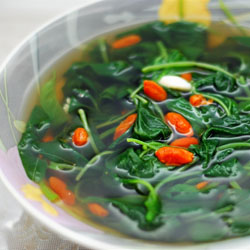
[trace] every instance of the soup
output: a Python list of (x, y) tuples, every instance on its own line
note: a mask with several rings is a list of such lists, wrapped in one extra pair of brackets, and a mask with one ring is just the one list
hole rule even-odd
[(214, 31), (198, 24), (189, 22), (178, 22), (167, 25), (159, 20), (136, 27), (106, 35), (90, 43), (84, 53), (84, 59), (74, 62), (64, 75), (66, 81), (61, 90), (54, 74), (50, 80), (41, 86), (41, 92), (18, 146), (23, 165), (29, 178), (38, 183), (48, 199), (61, 205), (68, 211), (87, 223), (131, 237), (148, 240), (170, 242), (197, 242), (212, 241), (250, 234), (250, 182), (250, 158), (249, 154), (250, 142), (250, 93), (248, 80), (250, 60), (250, 41), (248, 37), (233, 34), (226, 39), (219, 35), (220, 45), (214, 38)]

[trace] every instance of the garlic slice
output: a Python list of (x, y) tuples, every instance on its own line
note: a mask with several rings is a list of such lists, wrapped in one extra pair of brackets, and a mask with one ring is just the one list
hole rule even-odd
[(190, 91), (192, 87), (192, 85), (186, 80), (181, 77), (177, 76), (166, 75), (161, 78), (159, 82), (162, 86), (173, 89), (185, 91)]

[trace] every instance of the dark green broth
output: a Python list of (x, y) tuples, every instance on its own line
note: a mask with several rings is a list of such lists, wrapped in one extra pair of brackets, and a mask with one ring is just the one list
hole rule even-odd
[[(68, 187), (76, 196), (76, 205), (72, 208), (64, 205), (64, 209), (71, 210), (71, 214), (80, 214), (82, 220), (98, 227), (112, 229), (129, 236), (147, 240), (173, 242), (200, 242), (217, 240), (250, 234), (250, 184), (249, 180), (250, 170), (249, 160), (250, 134), (250, 102), (248, 77), (250, 73), (250, 38), (233, 34), (216, 48), (209, 48), (207, 41), (211, 31), (200, 25), (184, 22), (167, 25), (157, 21), (125, 31), (119, 31), (99, 38), (90, 44), (84, 52), (85, 59), (74, 62), (64, 75), (66, 82), (63, 88), (64, 97), (63, 104), (57, 101), (55, 87), (56, 81), (55, 77), (40, 87), (42, 91), (38, 103), (34, 108), (28, 122), (26, 131), (18, 145), (20, 155), (28, 177), (37, 183), (46, 182), (50, 176), (56, 176), (65, 181)], [(188, 150), (195, 155), (195, 160), (192, 164), (179, 167), (167, 166), (159, 161), (154, 154), (154, 150), (145, 149), (138, 144), (127, 142), (127, 138), (135, 138), (148, 143), (154, 142), (163, 143), (155, 147), (161, 147), (183, 136), (170, 128), (163, 122), (162, 115), (171, 111), (183, 115), (191, 124), (194, 130), (194, 136), (200, 140), (199, 145), (191, 145)], [(139, 98), (130, 99), (131, 93), (146, 79), (158, 81), (161, 75), (178, 75), (191, 71), (193, 78), (193, 91), (214, 96), (220, 102), (214, 100), (213, 104), (196, 108), (189, 103), (189, 97), (193, 93), (167, 89), (168, 97), (164, 102), (154, 102), (141, 91), (138, 92)], [(150, 65), (179, 62), (182, 61), (199, 61), (218, 66), (231, 74), (230, 76), (221, 72), (195, 67), (186, 67), (154, 70), (144, 73), (143, 68)], [(130, 111), (145, 114), (146, 110), (155, 117), (149, 127), (143, 126), (147, 117), (140, 115), (135, 124), (124, 134), (113, 142), (114, 130)], [(93, 142), (88, 141), (87, 145), (80, 147), (73, 145), (71, 137), (75, 128), (83, 126), (79, 113), (79, 108), (85, 111)], [(122, 49), (113, 49), (110, 45), (112, 40), (130, 34), (141, 35), (141, 43)], [(110, 212), (107, 217), (99, 217), (90, 213), (87, 204), (96, 202)], [(54, 141), (43, 143), (42, 139), (48, 130), (53, 134)], [(209, 184), (199, 191), (196, 184), (208, 180)], [(101, 152), (106, 152), (94, 162), (90, 160)], [(66, 104), (69, 115), (64, 114), (62, 107)], [(83, 175), (79, 175), (83, 168), (87, 169)]]

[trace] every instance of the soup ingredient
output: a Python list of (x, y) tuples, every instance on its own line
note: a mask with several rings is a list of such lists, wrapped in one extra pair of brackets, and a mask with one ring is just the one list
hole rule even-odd
[(176, 166), (180, 166), (192, 162), (194, 158), (194, 154), (184, 149), (171, 147), (163, 147), (161, 148), (155, 152), (155, 154), (159, 160), (163, 163), (167, 165)]
[(115, 131), (113, 139), (114, 140), (118, 139), (121, 135), (122, 135), (135, 123), (137, 116), (137, 114), (132, 114), (130, 115), (124, 120), (119, 124)]
[(181, 115), (177, 113), (173, 112), (170, 112), (165, 115), (165, 121), (175, 128), (177, 132), (178, 132), (187, 136), (193, 136), (193, 130), (191, 124)]
[(189, 101), (191, 104), (192, 105), (196, 107), (198, 107), (204, 105), (208, 105), (213, 103), (213, 100), (211, 99), (207, 100), (207, 99), (202, 96), (204, 95), (198, 94), (194, 95), (192, 95), (189, 100)]
[(196, 183), (196, 188), (200, 190), (207, 186), (209, 183), (208, 181), (204, 181), (202, 182), (201, 182), (197, 184)]
[(52, 202), (54, 202), (58, 200), (59, 198), (58, 194), (57, 194), (50, 189), (45, 182), (42, 182), (41, 181), (40, 186), (42, 192), (46, 197), (47, 198)]
[(54, 192), (59, 195), (62, 200), (68, 205), (74, 205), (75, 203), (75, 196), (71, 191), (67, 189), (67, 186), (65, 182), (60, 179), (56, 177), (53, 176), (49, 178), (49, 185)]
[(60, 179), (56, 177), (53, 176), (49, 178), (49, 185), (53, 191), (59, 195), (61, 198), (61, 196), (65, 191), (67, 186), (65, 182), (64, 182)]
[(192, 78), (192, 74), (190, 73), (185, 73), (180, 75), (182, 76), (181, 77), (189, 82), (191, 82)]
[(51, 131), (48, 130), (44, 137), (43, 136), (42, 141), (46, 143), (46, 142), (50, 142), (54, 140), (54, 138), (51, 132)]
[(197, 138), (193, 137), (185, 137), (187, 138), (182, 138), (174, 140), (170, 145), (170, 146), (181, 147), (185, 148), (189, 148), (190, 145), (194, 145), (199, 144), (199, 142)]
[(74, 132), (73, 137), (72, 135), (72, 140), (74, 144), (78, 146), (82, 146), (86, 144), (88, 140), (88, 135), (87, 131), (83, 128), (77, 128)]
[(173, 89), (184, 91), (190, 91), (192, 87), (190, 83), (185, 79), (181, 77), (177, 76), (166, 75), (168, 76), (164, 76), (160, 79), (159, 83), (163, 86), (168, 88)]
[(66, 190), (61, 191), (61, 195), (60, 196), (64, 203), (71, 206), (75, 204), (75, 196), (73, 192), (69, 190), (65, 189)]
[(149, 97), (154, 100), (159, 102), (163, 101), (167, 99), (167, 92), (159, 85), (155, 82), (150, 80), (144, 80), (144, 93)]
[(97, 203), (90, 203), (88, 204), (87, 204), (89, 211), (93, 214), (99, 217), (105, 217), (109, 215), (109, 214), (108, 210), (107, 210)]
[(112, 47), (115, 49), (120, 49), (135, 45), (136, 44), (140, 42), (141, 41), (141, 37), (137, 35), (133, 34), (134, 35), (129, 35), (117, 40), (112, 43)]
[[(74, 214), (79, 213), (92, 223), (100, 224), (136, 238), (172, 242), (191, 242), (210, 241), (249, 234), (250, 223), (246, 219), (249, 215), (249, 177), (250, 119), (248, 109), (248, 103), (250, 94), (249, 85), (246, 80), (249, 76), (248, 67), (248, 37), (232, 37), (217, 49), (206, 48), (207, 38), (211, 31), (197, 24), (185, 22), (180, 22), (169, 25), (156, 21), (115, 36), (119, 40), (132, 34), (141, 37), (141, 42), (115, 50), (108, 42), (112, 39), (103, 37), (99, 42), (91, 44), (81, 61), (75, 62), (65, 74), (65, 84), (63, 88), (63, 101), (67, 111), (65, 123), (55, 123), (47, 107), (37, 105), (33, 111), (18, 147), (22, 161), (29, 178), (40, 184), (47, 184), (52, 177), (59, 179), (59, 196), (65, 204), (71, 205), (70, 211)], [(88, 143), (79, 147), (74, 143), (72, 133), (77, 127), (86, 129)], [(164, 77), (185, 82), (186, 89), (176, 85), (174, 81), (167, 82), (167, 86), (160, 85), (160, 80)], [(53, 136), (53, 140), (43, 141), (49, 131)], [(143, 91), (147, 84), (150, 86), (148, 94)], [(203, 104), (213, 99), (213, 105)]]

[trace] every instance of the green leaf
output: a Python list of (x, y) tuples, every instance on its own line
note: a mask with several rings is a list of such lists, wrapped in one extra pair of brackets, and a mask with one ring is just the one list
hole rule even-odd
[(191, 200), (196, 198), (197, 200), (198, 196), (199, 190), (194, 186), (186, 184), (177, 184), (167, 189), (166, 194), (163, 195), (169, 198), (169, 199), (178, 200)]
[(204, 51), (207, 37), (207, 31), (205, 27), (196, 23), (186, 22), (177, 22), (170, 24), (166, 25), (162, 22), (156, 22), (153, 27), (157, 35), (166, 43), (168, 47), (177, 49), (181, 51), (184, 55), (190, 59), (197, 59), (202, 53)]
[(233, 177), (238, 175), (239, 173), (240, 166), (241, 166), (236, 158), (233, 158), (223, 162), (217, 163), (213, 165), (209, 168), (204, 171), (204, 175), (207, 177)]
[(135, 125), (134, 130), (135, 135), (144, 140), (150, 140), (155, 139), (153, 140), (162, 139), (166, 139), (170, 136), (171, 132), (169, 128), (161, 118), (157, 111), (156, 111), (151, 107), (148, 104), (144, 105), (141, 103), (139, 103), (137, 113), (137, 117)]
[(43, 109), (49, 117), (52, 123), (56, 124), (54, 125), (59, 125), (67, 121), (67, 116), (58, 100), (57, 101), (56, 92), (56, 76), (55, 74), (52, 78), (41, 87), (40, 99), (40, 103)]
[(128, 149), (117, 157), (117, 168), (127, 170), (130, 176), (133, 176), (141, 178), (152, 178), (158, 172), (160, 168), (165, 168), (165, 165), (160, 162), (154, 155), (144, 155), (141, 159), (139, 155), (140, 155), (141, 151), (137, 152), (132, 148), (128, 148)]
[(202, 75), (202, 77), (198, 80), (194, 82), (195, 89), (196, 88), (206, 87), (210, 87), (213, 86), (217, 91), (218, 92), (228, 92), (230, 93), (236, 91), (238, 87), (235, 79), (229, 76), (224, 74), (221, 72), (215, 72), (217, 73), (210, 74), (207, 76)]

